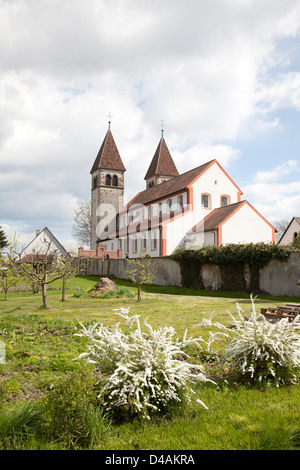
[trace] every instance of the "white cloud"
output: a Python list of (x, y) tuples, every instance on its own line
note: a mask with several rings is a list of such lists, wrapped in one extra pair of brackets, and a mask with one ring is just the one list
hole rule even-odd
[(290, 160), (279, 165), (268, 171), (258, 171), (253, 177), (251, 182), (243, 187), (244, 198), (254, 205), (257, 210), (263, 214), (266, 218), (272, 222), (283, 220), (290, 220), (294, 217), (300, 215), (300, 169), (299, 162), (294, 160)]

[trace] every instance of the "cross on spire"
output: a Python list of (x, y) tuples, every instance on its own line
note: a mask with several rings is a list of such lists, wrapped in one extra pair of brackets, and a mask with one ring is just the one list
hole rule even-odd
[(161, 120), (161, 137), (163, 137), (164, 128), (165, 126), (163, 120)]
[(113, 117), (109, 111), (109, 115), (107, 116), (109, 119), (108, 124), (109, 126), (108, 128), (110, 131), (111, 119)]

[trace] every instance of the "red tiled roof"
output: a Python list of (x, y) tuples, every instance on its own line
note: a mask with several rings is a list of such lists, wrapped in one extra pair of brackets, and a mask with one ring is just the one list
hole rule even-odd
[(145, 205), (165, 197), (176, 193), (185, 189), (203, 172), (211, 165), (214, 160), (206, 163), (189, 171), (171, 179), (160, 184), (147, 189), (139, 193), (130, 201), (129, 206), (136, 204), (141, 204)]
[(190, 231), (192, 232), (203, 231), (209, 231), (217, 229), (221, 224), (237, 210), (247, 202), (245, 201), (242, 201), (225, 206), (217, 208), (212, 211), (201, 221)]
[(178, 171), (175, 165), (168, 148), (165, 141), (163, 137), (162, 137), (159, 143), (155, 153), (149, 167), (144, 179), (146, 180), (156, 175), (166, 176), (170, 176), (174, 177), (179, 175)]
[(126, 171), (121, 158), (117, 147), (115, 143), (114, 139), (110, 130), (108, 130), (95, 160), (92, 168), (90, 172), (91, 174), (95, 172), (99, 168), (103, 169), (114, 170)]
[(39, 263), (43, 264), (45, 261), (50, 264), (51, 264), (54, 258), (54, 255), (52, 254), (48, 254), (47, 256), (43, 254), (26, 254), (20, 258), (20, 261), (24, 263)]

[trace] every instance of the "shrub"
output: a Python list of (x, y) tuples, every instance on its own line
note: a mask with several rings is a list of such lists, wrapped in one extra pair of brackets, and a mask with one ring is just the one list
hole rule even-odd
[(115, 289), (107, 291), (103, 296), (102, 298), (121, 298), (125, 297), (130, 298), (134, 297), (134, 292), (129, 288), (124, 286), (120, 286)]
[(181, 401), (181, 393), (189, 401), (192, 391), (190, 387), (193, 382), (209, 380), (204, 376), (202, 366), (191, 364), (186, 360), (182, 360), (182, 357), (188, 358), (183, 351), (184, 347), (192, 342), (199, 342), (201, 338), (186, 340), (186, 334), (182, 341), (174, 340), (175, 332), (173, 328), (165, 327), (154, 330), (145, 319), (146, 333), (142, 331), (138, 315), (128, 317), (129, 309), (120, 309), (117, 313), (124, 318), (128, 327), (128, 334), (124, 333), (119, 327), (119, 323), (112, 329), (105, 327), (101, 324), (97, 323), (86, 328), (82, 324), (82, 331), (77, 336), (87, 337), (90, 343), (88, 352), (80, 355), (78, 359), (85, 359), (95, 364), (101, 373), (99, 397), (105, 409), (124, 417), (139, 416), (149, 419), (152, 413), (165, 411), (170, 405)]
[(296, 316), (290, 323), (288, 319), (282, 319), (275, 323), (269, 323), (262, 314), (256, 314), (254, 300), (251, 295), (252, 310), (249, 319), (244, 319), (241, 309), (237, 303), (237, 318), (229, 314), (233, 322), (233, 328), (216, 322), (212, 323), (212, 317), (208, 320), (203, 320), (200, 326), (210, 326), (216, 328), (216, 331), (210, 331), (210, 339), (208, 343), (209, 348), (212, 343), (221, 342), (225, 345), (218, 351), (222, 353), (222, 363), (231, 363), (239, 374), (246, 378), (259, 383), (270, 381), (278, 386), (284, 384), (295, 383), (300, 369), (300, 336), (297, 332), (300, 328), (300, 315)]

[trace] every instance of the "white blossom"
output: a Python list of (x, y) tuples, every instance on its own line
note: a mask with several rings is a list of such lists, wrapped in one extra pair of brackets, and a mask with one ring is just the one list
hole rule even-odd
[(300, 315), (298, 315), (290, 322), (286, 317), (275, 323), (271, 323), (261, 314), (256, 314), (255, 305), (252, 295), (251, 300), (252, 307), (250, 317), (245, 319), (243, 315), (243, 311), (237, 303), (237, 318), (228, 312), (233, 323), (233, 327), (228, 327), (222, 324), (212, 321), (212, 317), (208, 320), (203, 320), (199, 326), (205, 327), (210, 326), (216, 328), (218, 331), (210, 331), (210, 337), (208, 343), (209, 347), (217, 342), (223, 343), (223, 347), (218, 351), (222, 353), (222, 359), (223, 363), (231, 363), (243, 374), (256, 379), (260, 382), (264, 379), (273, 378), (277, 385), (284, 383), (287, 381), (296, 382), (296, 373), (300, 367), (300, 336), (298, 331), (300, 328)]
[[(87, 328), (81, 324), (81, 331), (77, 335), (89, 339), (88, 352), (81, 354), (77, 359), (84, 359), (97, 365), (102, 374), (101, 386), (99, 396), (108, 410), (119, 409), (134, 413), (138, 413), (149, 420), (151, 410), (159, 410), (173, 400), (180, 402), (179, 391), (183, 391), (188, 399), (190, 399), (191, 385), (196, 382), (210, 380), (205, 377), (203, 366), (192, 364), (185, 360), (179, 360), (180, 355), (187, 357), (183, 349), (188, 344), (195, 343), (199, 344), (203, 338), (187, 339), (186, 331), (182, 341), (173, 339), (176, 333), (173, 327), (162, 327), (154, 330), (146, 318), (144, 322), (147, 331), (143, 333), (138, 315), (129, 316), (129, 309), (123, 308), (116, 311), (116, 314), (123, 318), (130, 330), (126, 335), (120, 328), (119, 323), (113, 328), (106, 327), (102, 324), (96, 323)], [(207, 407), (200, 401), (201, 405)]]

